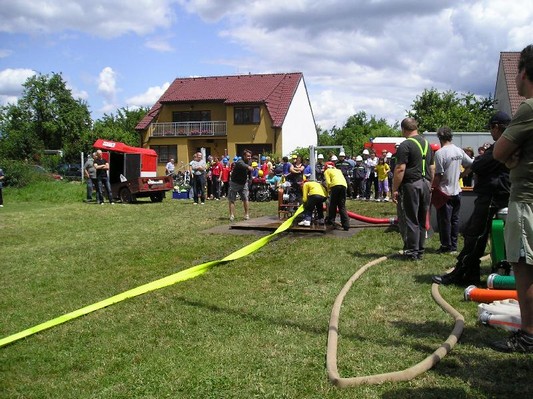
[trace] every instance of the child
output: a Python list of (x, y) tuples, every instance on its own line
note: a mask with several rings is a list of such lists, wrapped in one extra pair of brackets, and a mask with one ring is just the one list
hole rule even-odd
[(388, 184), (388, 173), (390, 170), (390, 166), (385, 161), (385, 157), (380, 157), (378, 163), (375, 168), (378, 176), (378, 202), (382, 199), (385, 201), (389, 201), (388, 192), (389, 191)]

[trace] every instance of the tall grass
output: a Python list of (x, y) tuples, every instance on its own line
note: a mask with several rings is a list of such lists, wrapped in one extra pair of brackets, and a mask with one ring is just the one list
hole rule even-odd
[[(505, 334), (476, 325), (476, 304), (462, 301), (462, 287), (442, 287), (443, 297), (467, 317), (462, 340), (446, 358), (433, 369), (412, 381), (338, 390), (326, 380), (325, 357), (328, 320), (335, 297), (352, 274), (371, 259), (396, 252), (402, 246), (398, 233), (382, 228), (368, 228), (348, 238), (332, 234), (285, 234), (260, 250), (240, 260), (216, 267), (202, 276), (115, 305), (25, 339), (0, 349), (0, 398), (268, 398), (444, 398), (528, 397), (532, 392), (532, 358), (522, 355), (505, 355), (488, 350), (485, 343)], [(130, 205), (101, 206), (83, 203), (84, 187), (79, 183), (50, 182), (18, 190), (5, 190), (5, 206), (0, 213), (1, 271), (0, 310), (0, 336), (5, 336), (131, 288), (204, 262), (219, 259), (257, 239), (261, 233), (231, 234), (227, 228), (227, 202), (207, 201), (206, 206), (194, 206), (188, 201), (166, 199), (161, 203), (142, 202)], [(341, 311), (339, 350), (339, 370), (344, 377), (393, 371), (409, 367), (431, 353), (448, 335), (454, 323), (430, 299), (430, 276), (452, 266), (454, 259), (447, 255), (437, 255), (438, 240), (430, 238), (427, 257), (420, 263), (404, 263), (392, 258), (366, 272), (350, 291)], [(349, 209), (369, 216), (385, 217), (394, 215), (394, 205), (349, 201)], [(276, 215), (276, 203), (251, 203), (251, 216)]]

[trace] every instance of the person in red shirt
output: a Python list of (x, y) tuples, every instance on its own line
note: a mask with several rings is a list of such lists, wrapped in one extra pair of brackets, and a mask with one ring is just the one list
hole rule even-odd
[(219, 161), (218, 157), (214, 157), (211, 166), (212, 189), (213, 194), (215, 200), (220, 200), (221, 191), (220, 188), (221, 183), (222, 165)]
[(231, 167), (229, 163), (229, 159), (225, 156), (222, 161), (221, 174), (221, 196), (225, 198), (228, 194), (229, 182), (230, 173), (231, 171)]

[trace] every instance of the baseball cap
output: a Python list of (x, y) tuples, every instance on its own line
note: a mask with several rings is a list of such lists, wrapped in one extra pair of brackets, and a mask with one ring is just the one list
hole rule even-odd
[(500, 111), (498, 111), (490, 118), (489, 122), (486, 127), (487, 129), (491, 127), (491, 125), (496, 124), (500, 124), (506, 126), (510, 123), (511, 119), (507, 113)]

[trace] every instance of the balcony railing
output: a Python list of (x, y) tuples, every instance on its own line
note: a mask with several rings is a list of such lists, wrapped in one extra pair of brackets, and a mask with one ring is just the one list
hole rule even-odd
[(227, 125), (226, 121), (210, 121), (208, 122), (181, 122), (159, 123), (153, 123), (151, 126), (151, 137), (172, 137), (195, 136), (227, 136)]

